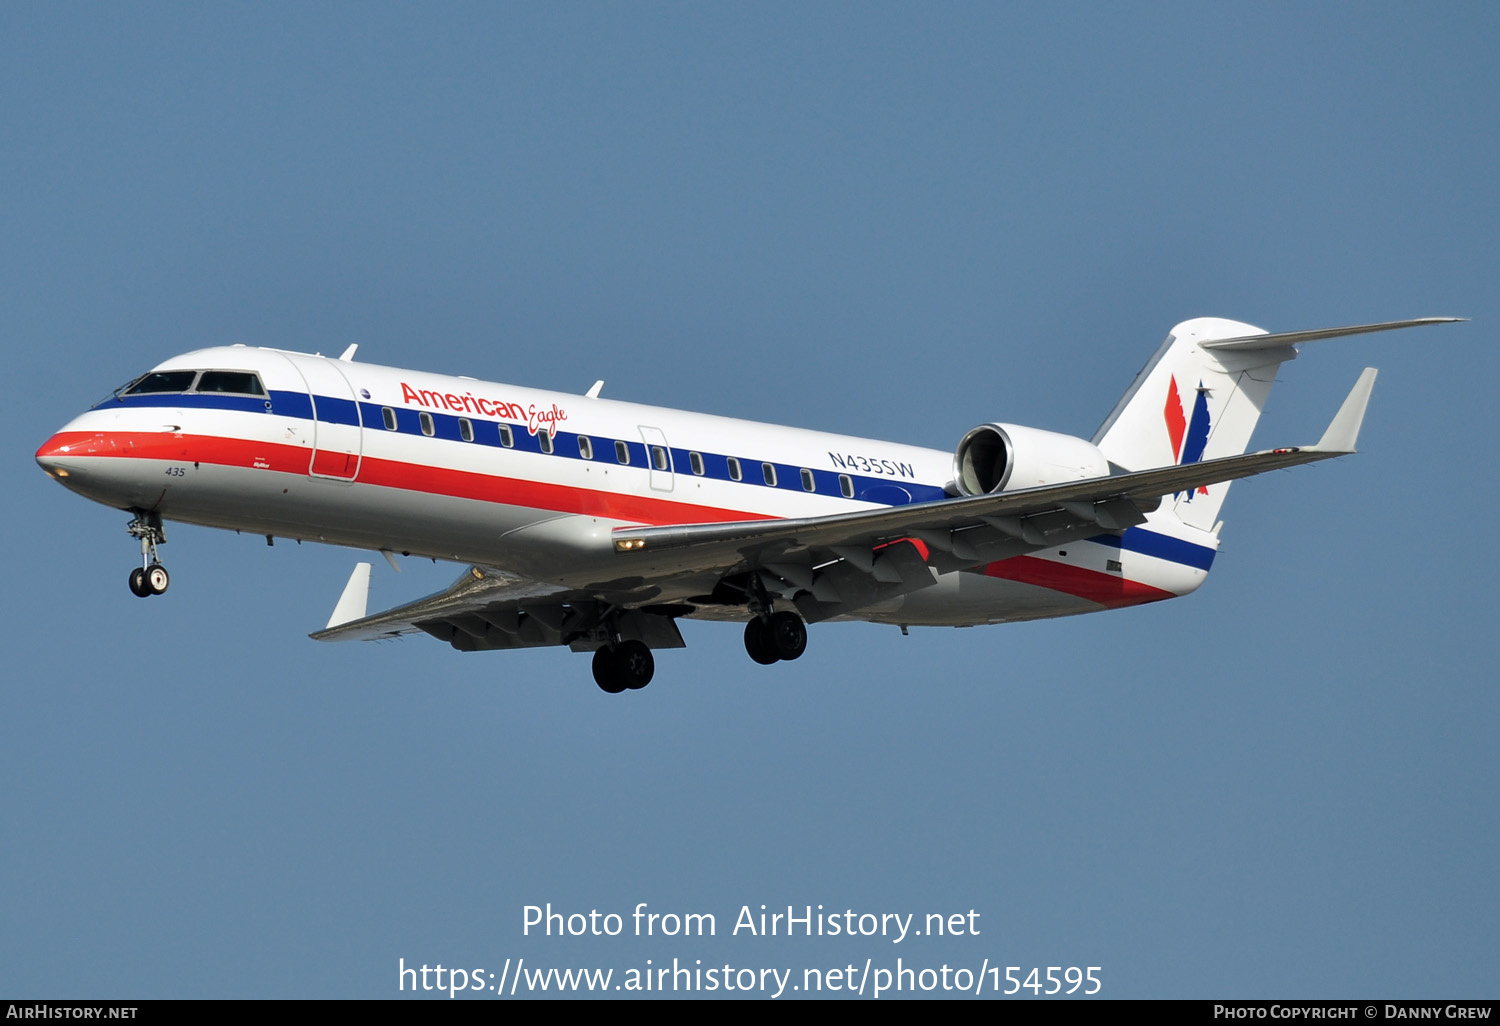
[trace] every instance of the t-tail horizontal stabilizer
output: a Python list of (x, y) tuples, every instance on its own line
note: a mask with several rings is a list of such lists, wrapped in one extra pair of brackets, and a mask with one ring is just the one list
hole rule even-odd
[(1460, 322), (1468, 319), (1453, 317), (1431, 317), (1389, 322), (1293, 332), (1258, 334), (1200, 342), (1200, 347), (1206, 350), (1250, 351), (1271, 349), (1314, 341), (1367, 333), (1411, 327)]

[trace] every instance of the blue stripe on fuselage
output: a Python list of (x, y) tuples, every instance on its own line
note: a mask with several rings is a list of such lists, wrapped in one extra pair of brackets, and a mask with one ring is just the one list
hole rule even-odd
[(1087, 539), (1099, 544), (1139, 553), (1208, 571), (1216, 554), (1215, 549), (1136, 527), (1131, 527), (1124, 532), (1123, 536), (1099, 535)]
[[(227, 410), (262, 413), (312, 421), (314, 400), (304, 391), (271, 390), (268, 397), (193, 392), (117, 396), (95, 405), (94, 410), (114, 405)], [(761, 459), (738, 455), (742, 476), (738, 482), (729, 475), (728, 455), (701, 451), (705, 474), (692, 475), (689, 449), (670, 447), (670, 470), (679, 475), (805, 493), (800, 475), (803, 469), (811, 470), (815, 484), (814, 494), (842, 497), (839, 472), (774, 462), (776, 485), (765, 485)], [(907, 480), (893, 482), (890, 478), (847, 474), (852, 480), (855, 500), (890, 505), (935, 501), (948, 497), (943, 488)], [(317, 422), (363, 427), (372, 432), (386, 431), (381, 404), (317, 395)], [(471, 444), (542, 454), (540, 440), (520, 424), (468, 417), (474, 436)], [(462, 443), (459, 416), (450, 413), (393, 407), (398, 433), (421, 435), (420, 411), (432, 416), (435, 438)], [(614, 442), (622, 440), (628, 451), (630, 468), (649, 470), (650, 452), (643, 441), (587, 435), (593, 442), (594, 462), (616, 465)], [(553, 437), (553, 453), (556, 457), (583, 461), (577, 445), (580, 433), (560, 431)], [(501, 422), (511, 428), (512, 445), (504, 446), (499, 431)]]

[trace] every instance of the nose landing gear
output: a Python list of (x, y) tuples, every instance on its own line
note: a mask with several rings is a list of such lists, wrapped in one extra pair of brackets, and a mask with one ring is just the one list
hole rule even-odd
[(132, 570), (129, 576), (129, 586), (132, 593), (143, 598), (164, 593), (169, 586), (170, 578), (166, 568), (159, 562), (157, 546), (166, 542), (165, 534), (160, 515), (152, 511), (135, 510), (136, 514), (128, 526), (129, 533), (141, 541), (142, 566)]

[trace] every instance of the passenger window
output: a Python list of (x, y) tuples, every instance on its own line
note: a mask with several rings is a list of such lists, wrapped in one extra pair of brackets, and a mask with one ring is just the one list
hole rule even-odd
[(737, 458), (731, 457), (727, 457), (727, 464), (730, 479), (737, 482), (742, 480), (742, 475), (740, 463)]
[(157, 372), (148, 374), (127, 389), (123, 394), (130, 395), (182, 392), (189, 391), (198, 371), (179, 371)]
[(435, 433), (435, 426), (433, 418), (431, 414), (424, 411), (419, 413), (419, 419), (422, 433), (427, 436), (433, 436)]
[(800, 474), (802, 485), (805, 491), (810, 492), (815, 492), (815, 479), (813, 473), (808, 469), (804, 468), (800, 470)]
[(766, 485), (775, 487), (777, 482), (775, 465), (769, 463), (762, 463), (763, 473), (763, 477)]
[(554, 451), (554, 447), (552, 435), (545, 431), (540, 431), (537, 436), (541, 452), (544, 454), (550, 454)]
[(854, 489), (851, 477), (842, 473), (839, 477), (840, 490), (844, 497), (849, 498), (854, 498)]
[(655, 468), (660, 471), (664, 471), (668, 469), (668, 459), (665, 447), (654, 445), (651, 447), (652, 461)]
[(588, 437), (580, 435), (578, 438), (578, 448), (580, 457), (586, 460), (592, 460), (593, 458), (591, 441)]
[(390, 431), (396, 431), (398, 428), (397, 419), (394, 410), (388, 407), (382, 407), (382, 418), (385, 428)]
[(467, 442), (472, 442), (474, 438), (473, 428), (470, 420), (466, 418), (459, 418), (460, 437)]
[(195, 389), (199, 392), (208, 392), (242, 394), (261, 396), (266, 394), (257, 375), (250, 372), (228, 371), (204, 371)]
[(511, 426), (507, 424), (499, 424), (499, 433), (502, 446), (509, 448), (514, 447), (514, 438)]
[(692, 473), (702, 477), (705, 473), (705, 468), (703, 459), (700, 453), (692, 450), (689, 454)]
[(628, 465), (630, 461), (628, 446), (624, 441), (616, 441), (614, 444), (618, 464)]

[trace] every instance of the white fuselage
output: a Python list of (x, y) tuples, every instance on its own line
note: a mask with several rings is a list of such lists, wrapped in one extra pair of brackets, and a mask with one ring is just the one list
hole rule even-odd
[[(237, 346), (199, 350), (166, 361), (154, 371), (231, 371), (257, 374), (264, 394), (167, 390), (109, 398), (67, 425), (36, 454), (40, 463), (67, 486), (96, 501), (181, 522), (496, 567), (566, 587), (591, 587), (624, 572), (610, 537), (618, 527), (816, 516), (945, 498), (952, 479), (952, 454), (912, 446), (260, 348)], [(1186, 526), (1167, 510), (1138, 527), (943, 575), (936, 585), (861, 611), (858, 618), (892, 623), (966, 625), (1081, 613), (1186, 594), (1202, 583), (1217, 546), (1215, 535)], [(687, 576), (660, 580), (660, 602), (680, 601), (712, 591), (715, 581)], [(705, 606), (682, 615), (741, 619), (744, 613)]]

